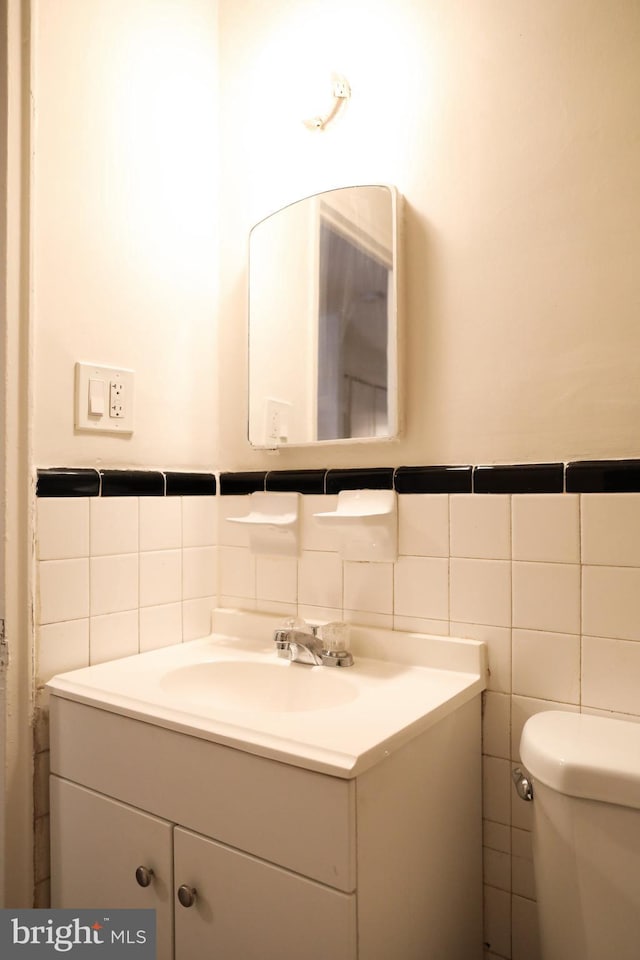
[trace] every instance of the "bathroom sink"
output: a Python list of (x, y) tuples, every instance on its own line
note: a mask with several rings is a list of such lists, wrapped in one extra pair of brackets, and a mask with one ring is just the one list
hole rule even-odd
[(167, 693), (189, 698), (192, 703), (199, 703), (208, 708), (215, 706), (225, 710), (279, 712), (294, 713), (308, 711), (325, 710), (341, 706), (357, 698), (359, 689), (343, 675), (324, 667), (313, 667), (280, 661), (264, 662), (227, 660), (192, 664), (169, 671), (160, 681), (161, 689)]
[(476, 641), (351, 625), (351, 647), (355, 663), (347, 667), (311, 666), (278, 658), (273, 639), (274, 629), (281, 626), (280, 616), (219, 609), (214, 612), (214, 631), (210, 636), (57, 675), (47, 684), (50, 694), (263, 756), (341, 777), (353, 777), (390, 754), (394, 750), (471, 699), (486, 686), (485, 644)]

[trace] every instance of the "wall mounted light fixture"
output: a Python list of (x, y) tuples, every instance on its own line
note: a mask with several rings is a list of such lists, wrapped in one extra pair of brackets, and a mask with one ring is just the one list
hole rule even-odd
[(351, 89), (349, 83), (343, 75), (332, 74), (331, 89), (333, 102), (329, 110), (325, 113), (304, 121), (306, 127), (311, 130), (323, 130), (337, 115), (351, 95)]

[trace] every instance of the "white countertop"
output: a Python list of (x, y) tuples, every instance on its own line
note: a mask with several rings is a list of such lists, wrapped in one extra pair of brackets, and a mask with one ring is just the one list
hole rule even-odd
[[(484, 644), (475, 641), (352, 626), (352, 646), (355, 663), (352, 667), (336, 668), (290, 663), (277, 657), (271, 634), (283, 618), (232, 611), (215, 611), (215, 633), (200, 639), (58, 675), (47, 684), (50, 694), (316, 771), (349, 778), (357, 775), (485, 689), (486, 663)], [(274, 679), (277, 697), (272, 703), (268, 686)], [(246, 677), (248, 688), (243, 690), (237, 680)], [(292, 696), (279, 701), (283, 691), (292, 691)], [(240, 664), (219, 669), (217, 664)]]

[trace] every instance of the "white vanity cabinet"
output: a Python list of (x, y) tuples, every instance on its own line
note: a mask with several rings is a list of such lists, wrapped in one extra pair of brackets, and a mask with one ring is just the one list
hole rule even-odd
[[(58, 777), (51, 776), (51, 809), (56, 829), (51, 843), (54, 868), (53, 905), (77, 908), (152, 908), (156, 910), (157, 960), (170, 960), (174, 955), (181, 960), (199, 960), (204, 957), (228, 958), (241, 957), (246, 960), (304, 957), (310, 960), (350, 960), (354, 957), (355, 907), (354, 895), (346, 895), (208, 839)], [(136, 876), (138, 872), (148, 886), (140, 886)], [(181, 886), (184, 906), (176, 894)]]
[[(481, 762), (479, 692), (460, 701), (454, 708), (433, 710), (433, 719), (413, 736), (361, 763), (355, 776), (337, 763), (327, 771), (319, 761), (308, 761), (194, 733), (191, 728), (114, 709), (53, 691), (51, 698), (51, 783), (52, 907), (153, 907), (157, 910), (158, 960), (390, 960), (427, 960), (480, 960), (482, 953), (481, 918)], [(140, 886), (135, 878), (138, 866), (154, 871), (149, 886)], [(196, 890), (194, 904), (183, 906), (177, 894), (182, 891)]]

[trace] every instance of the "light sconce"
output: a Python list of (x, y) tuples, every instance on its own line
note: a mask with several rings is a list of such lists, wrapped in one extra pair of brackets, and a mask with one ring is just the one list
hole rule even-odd
[(331, 88), (332, 92), (333, 102), (328, 111), (325, 113), (304, 121), (305, 126), (311, 130), (323, 130), (338, 114), (351, 95), (351, 89), (348, 81), (343, 75), (332, 75), (332, 84)]

